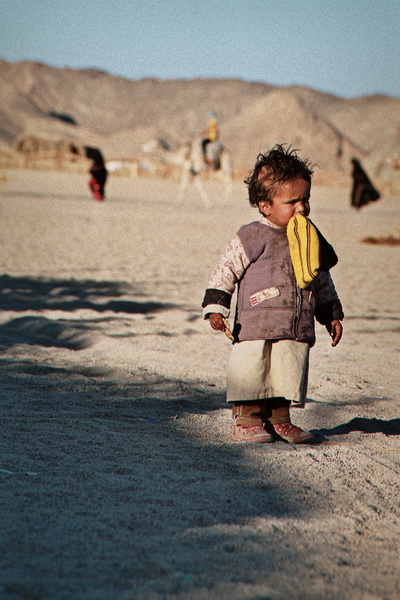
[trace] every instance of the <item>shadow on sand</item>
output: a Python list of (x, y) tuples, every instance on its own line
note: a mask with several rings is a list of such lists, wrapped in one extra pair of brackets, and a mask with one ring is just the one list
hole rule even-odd
[[(128, 298), (137, 295), (142, 298), (147, 296), (137, 290), (133, 290), (127, 283), (105, 281), (52, 279), (21, 277), (12, 277), (5, 275), (0, 278), (0, 310), (18, 312), (52, 310), (68, 312), (85, 309), (100, 313), (109, 312), (124, 315), (141, 314), (150, 316), (157, 312), (174, 308), (173, 304), (152, 301), (148, 300), (138, 301)], [(51, 319), (44, 316), (29, 315), (12, 319), (0, 326), (0, 349), (6, 349), (17, 343), (21, 343), (51, 347), (60, 347), (76, 350), (87, 348), (92, 345), (95, 333), (100, 327), (102, 320), (107, 321), (120, 318), (105, 315), (103, 319)]]
[(381, 419), (373, 418), (356, 417), (347, 423), (344, 423), (333, 428), (314, 430), (313, 433), (319, 436), (326, 437), (337, 435), (345, 435), (355, 431), (359, 431), (363, 433), (370, 434), (382, 433), (387, 436), (400, 435), (400, 419), (398, 418), (385, 421)]
[[(129, 300), (117, 300), (122, 296), (135, 294), (143, 296), (140, 291), (134, 290), (125, 282), (61, 279), (52, 279), (21, 277), (13, 277), (4, 274), (0, 279), (0, 309), (14, 311), (39, 310), (51, 310), (74, 311), (80, 309), (89, 309), (98, 312), (112, 311), (117, 313), (122, 312), (130, 314), (138, 313), (143, 314), (151, 313), (172, 308), (172, 304), (149, 301), (140, 302)], [(104, 298), (113, 298), (105, 302)]]
[[(248, 528), (249, 519), (265, 517), (298, 519), (312, 513), (313, 501), (303, 502), (303, 494), (309, 487), (292, 475), (282, 487), (279, 482), (282, 476), (268, 466), (262, 475), (257, 460), (253, 463), (245, 453), (263, 451), (233, 446), (210, 436), (215, 412), (225, 406), (223, 394), (188, 382), (164, 378), (154, 374), (132, 373), (132, 382), (122, 383), (106, 370), (91, 368), (62, 369), (15, 360), (0, 360), (1, 405), (4, 417), (0, 444), (3, 473), (3, 491), (11, 500), (6, 503), (4, 539), (11, 540), (4, 551), (11, 559), (0, 570), (5, 592), (36, 589), (38, 598), (46, 598), (46, 590), (57, 589), (58, 598), (123, 597), (126, 590), (135, 590), (137, 599), (150, 587), (158, 598), (164, 589), (181, 592), (186, 584), (191, 588), (207, 586), (216, 581), (235, 581), (234, 572), (226, 567), (234, 558), (246, 572), (246, 581), (258, 581), (260, 568), (264, 574), (275, 569), (270, 549), (275, 544), (287, 544), (288, 530), (270, 525), (265, 531)], [(193, 423), (192, 414), (206, 420), (199, 431)], [(295, 560), (296, 551), (287, 548), (287, 561)], [(278, 451), (287, 454), (285, 446)]]

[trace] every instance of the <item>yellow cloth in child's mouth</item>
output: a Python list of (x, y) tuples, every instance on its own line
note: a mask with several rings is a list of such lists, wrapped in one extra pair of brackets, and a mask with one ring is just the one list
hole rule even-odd
[(320, 242), (317, 228), (313, 224), (310, 220), (302, 215), (298, 214), (291, 218), (287, 227), (287, 235), (289, 243), (290, 254), (298, 286), (303, 289), (307, 287), (315, 278), (321, 268), (320, 255)]

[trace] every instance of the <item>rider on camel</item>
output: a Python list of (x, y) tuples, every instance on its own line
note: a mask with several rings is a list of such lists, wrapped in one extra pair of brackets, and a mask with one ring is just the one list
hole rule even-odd
[[(219, 141), (219, 130), (216, 112), (209, 112), (208, 116), (207, 125), (203, 135), (202, 144), (203, 157), (206, 164), (210, 166), (216, 170), (220, 168), (220, 164), (219, 155), (222, 149), (222, 145)], [(209, 153), (208, 151), (212, 143), (214, 151)]]

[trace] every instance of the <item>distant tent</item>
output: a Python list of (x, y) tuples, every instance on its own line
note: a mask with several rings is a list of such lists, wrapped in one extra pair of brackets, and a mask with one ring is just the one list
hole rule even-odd
[(352, 174), (353, 182), (353, 186), (351, 194), (351, 205), (357, 209), (379, 199), (381, 194), (376, 190), (365, 172), (361, 166), (360, 162), (354, 158), (352, 159), (353, 169)]

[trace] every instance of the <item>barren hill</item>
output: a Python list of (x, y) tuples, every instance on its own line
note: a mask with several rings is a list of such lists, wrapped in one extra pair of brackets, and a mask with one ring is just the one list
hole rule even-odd
[(351, 155), (372, 161), (374, 166), (399, 149), (400, 99), (381, 95), (348, 99), (297, 86), (281, 87), (233, 79), (160, 80), (146, 79), (132, 81), (97, 70), (59, 69), (32, 62), (10, 63), (0, 59), (1, 102), (0, 107), (0, 145), (15, 148), (17, 141), (30, 134), (45, 138), (71, 140), (101, 147), (107, 159), (136, 157), (144, 143), (152, 139), (162, 139), (173, 151), (203, 130), (207, 114), (211, 109), (218, 113), (222, 141), (231, 151), (235, 165), (247, 168), (252, 165), (257, 154), (278, 142), (287, 142), (298, 148), (323, 170), (336, 172), (347, 170)]

